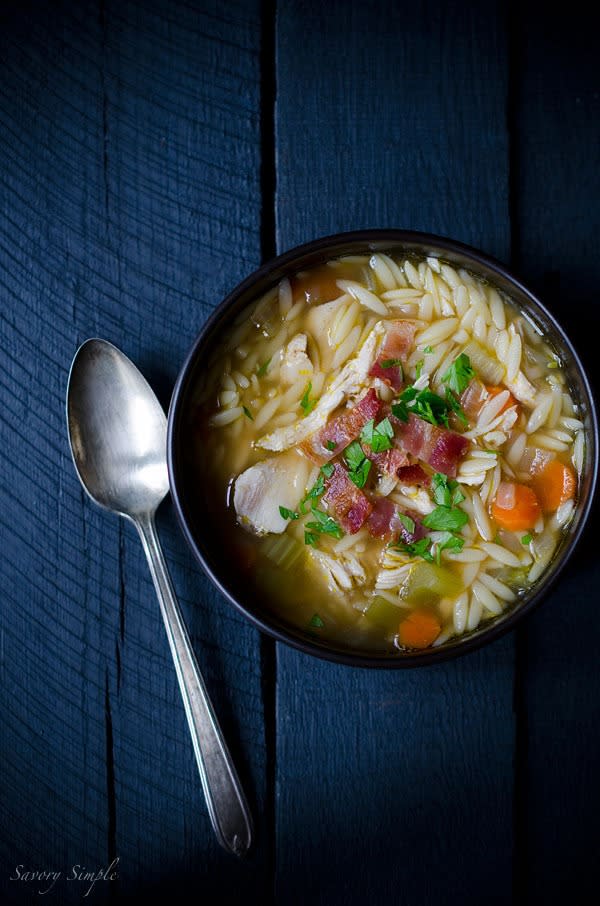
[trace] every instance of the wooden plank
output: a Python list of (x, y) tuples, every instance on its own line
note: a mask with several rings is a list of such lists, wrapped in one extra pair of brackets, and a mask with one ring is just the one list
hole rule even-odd
[[(277, 654), (277, 901), (319, 904), (391, 902), (411, 903), (510, 903), (512, 890), (513, 688), (514, 643), (511, 636), (449, 665), (404, 672), (359, 670), (315, 661), (280, 644)], [(279, 250), (330, 232), (368, 226), (417, 228), (447, 234), (507, 259), (510, 246), (508, 207), (508, 140), (505, 117), (507, 62), (504, 14), (500, 4), (449, 3), (432, 9), (424, 3), (312, 4), (286, 0), (279, 7), (277, 22), (277, 237)]]
[[(515, 160), (514, 206), (518, 221), (517, 266), (570, 334), (596, 388), (600, 378), (597, 355), (600, 267), (596, 248), (600, 222), (600, 84), (594, 23), (582, 8), (569, 10), (569, 22), (585, 21), (585, 27), (570, 30), (566, 41), (564, 16), (556, 9), (527, 1), (515, 19), (515, 71), (514, 112)], [(600, 808), (600, 785), (595, 767), (600, 760), (600, 740), (597, 727), (600, 714), (600, 683), (597, 652), (599, 567), (596, 541), (600, 527), (596, 511), (579, 550), (556, 590), (527, 624), (520, 640), (518, 707), (522, 716), (519, 734), (522, 770), (519, 777), (518, 822), (519, 887), (523, 903), (536, 901), (551, 904), (587, 901), (590, 888), (590, 869), (598, 855), (597, 815)]]
[[(78, 486), (67, 449), (63, 409), (68, 367), (77, 344), (88, 335), (106, 336), (137, 361), (166, 406), (178, 368), (200, 324), (223, 295), (260, 262), (260, 26), (258, 2), (227, 3), (56, 3), (51, 10), (13, 10), (2, 25), (0, 103), (0, 284), (2, 288), (1, 341), (5, 365), (0, 379), (3, 435), (2, 586), (8, 599), (2, 611), (2, 803), (6, 815), (0, 845), (3, 884), (16, 864), (31, 862), (31, 868), (105, 865), (114, 855), (120, 858), (118, 891), (94, 889), (97, 901), (120, 894), (190, 890), (230, 902), (242, 885), (248, 895), (266, 903), (269, 832), (264, 820), (266, 750), (259, 635), (221, 600), (193, 562), (167, 508), (160, 518), (161, 537), (193, 642), (257, 817), (259, 844), (244, 866), (220, 851), (210, 827), (164, 631), (141, 548), (132, 530), (93, 508)], [(80, 902), (82, 892), (77, 884), (62, 884), (60, 902)], [(32, 891), (11, 883), (5, 901), (27, 902)]]

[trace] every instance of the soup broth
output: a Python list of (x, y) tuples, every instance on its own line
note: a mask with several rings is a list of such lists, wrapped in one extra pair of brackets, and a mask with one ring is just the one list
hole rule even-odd
[(239, 316), (207, 368), (197, 392), (197, 440), (194, 455), (209, 511), (215, 516), (232, 554), (232, 564), (257, 588), (266, 609), (311, 635), (367, 651), (397, 653), (439, 645), (503, 614), (546, 571), (574, 510), (584, 454), (583, 426), (570, 393), (561, 360), (536, 327), (491, 283), (436, 258), (398, 258), (377, 254), (338, 259), (280, 282)]

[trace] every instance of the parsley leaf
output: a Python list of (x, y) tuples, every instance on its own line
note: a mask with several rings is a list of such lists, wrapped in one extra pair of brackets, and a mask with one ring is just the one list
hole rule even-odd
[(336, 448), (336, 444), (331, 440), (327, 440), (325, 445), (328, 450), (333, 452)]
[(316, 519), (306, 524), (307, 529), (312, 530), (318, 534), (325, 534), (337, 538), (342, 538), (344, 533), (338, 523), (330, 516), (313, 505), (311, 508), (311, 512)]
[(395, 417), (404, 422), (408, 422), (409, 411), (407, 406), (405, 402), (401, 399), (392, 404), (392, 413)]
[(365, 457), (364, 453), (360, 444), (358, 441), (353, 441), (346, 449), (344, 452), (344, 458), (350, 470), (352, 471), (360, 467), (361, 464)]
[(349, 469), (348, 475), (352, 482), (359, 488), (365, 487), (371, 467), (371, 461), (367, 459), (361, 446), (358, 441), (353, 441), (346, 449), (344, 453), (344, 457)]
[(423, 351), (425, 355), (428, 355), (433, 353), (434, 351), (433, 347), (429, 345), (425, 347)]
[(282, 518), (290, 520), (295, 520), (299, 518), (299, 514), (298, 513), (280, 505), (279, 508), (279, 512)]
[(330, 463), (326, 463), (321, 467), (321, 471), (325, 476), (326, 478), (330, 478), (333, 474), (335, 469), (334, 465)]
[(323, 473), (323, 468), (314, 485), (300, 502), (298, 508), (300, 512), (303, 516), (306, 512), (305, 504), (310, 500), (317, 499), (324, 493), (325, 489)]
[(435, 531), (449, 531), (453, 532), (458, 531), (468, 522), (468, 514), (458, 508), (443, 506), (438, 506), (423, 519), (423, 525), (428, 528)]
[(449, 389), (455, 394), (460, 395), (466, 388), (471, 380), (476, 375), (471, 365), (469, 357), (465, 354), (461, 353), (442, 377), (442, 381), (447, 384)]
[(421, 377), (422, 371), (424, 364), (424, 359), (422, 359), (417, 362), (415, 366), (416, 372), (416, 378), (417, 380)]
[(243, 408), (244, 415), (250, 420), (253, 422), (254, 418), (252, 414), (248, 408), (245, 405), (241, 408)]
[(457, 505), (465, 500), (465, 497), (457, 482), (448, 478), (447, 476), (441, 473), (435, 473), (431, 481), (431, 486), (433, 491), (434, 501), (440, 506), (446, 506), (448, 507)]
[(431, 554), (432, 538), (426, 537), (416, 542), (409, 544), (398, 542), (392, 545), (391, 546), (400, 551), (406, 553), (411, 557), (418, 556), (429, 562), (433, 562), (433, 555)]
[(360, 437), (362, 442), (369, 445), (373, 453), (378, 453), (391, 449), (392, 445), (391, 441), (394, 435), (394, 431), (391, 423), (386, 416), (375, 428), (373, 419), (366, 423), (361, 433)]
[(305, 530), (304, 536), (305, 544), (310, 546), (316, 547), (318, 539), (318, 535), (314, 533)]
[(308, 626), (315, 628), (324, 628), (324, 622), (318, 613), (315, 613), (309, 621)]
[(458, 418), (464, 425), (468, 425), (468, 420), (458, 400), (453, 391), (446, 387), (445, 397), (450, 409), (456, 414)]
[(263, 377), (267, 372), (272, 359), (270, 357), (270, 359), (263, 363), (257, 370), (257, 376), (259, 377)]
[(401, 523), (406, 530), (411, 534), (413, 534), (415, 530), (415, 522), (412, 518), (407, 515), (403, 513), (398, 513), (398, 518)]
[(435, 545), (436, 551), (435, 550), (436, 561), (439, 565), (441, 561), (441, 552), (446, 549), (461, 551), (465, 543), (463, 538), (448, 531), (443, 533), (441, 538), (438, 539)]
[(317, 399), (311, 399), (310, 394), (312, 390), (312, 382), (308, 382), (307, 386), (301, 400), (300, 404), (303, 411), (305, 417), (310, 414), (315, 407), (317, 403)]
[(529, 545), (533, 539), (533, 538), (532, 534), (525, 534), (521, 539), (521, 543), (524, 545)]

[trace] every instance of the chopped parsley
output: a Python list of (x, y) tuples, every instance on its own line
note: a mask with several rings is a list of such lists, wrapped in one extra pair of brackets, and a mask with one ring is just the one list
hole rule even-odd
[(305, 544), (315, 547), (317, 546), (318, 536), (317, 534), (305, 530), (304, 536)]
[(245, 405), (241, 408), (243, 408), (244, 415), (250, 420), (253, 422), (254, 418), (252, 414), (248, 408)]
[(415, 365), (416, 377), (417, 380), (421, 377), (422, 371), (424, 364), (424, 359), (420, 359)]
[(259, 377), (263, 377), (267, 372), (272, 359), (271, 358), (258, 367), (257, 372), (257, 376)]
[(324, 534), (336, 538), (342, 538), (344, 534), (338, 523), (330, 516), (313, 505), (311, 508), (311, 512), (314, 518), (314, 521), (307, 522), (306, 527), (308, 531), (305, 534), (305, 542), (310, 544), (314, 543), (311, 541), (306, 541), (306, 534), (315, 535), (320, 535)]
[(426, 537), (415, 542), (409, 544), (399, 541), (391, 545), (395, 549), (407, 554), (412, 557), (418, 556), (429, 562), (433, 562), (434, 558), (431, 552), (432, 540), (430, 537)]
[(324, 622), (318, 613), (315, 613), (308, 622), (308, 626), (312, 628), (324, 628)]
[(335, 450), (337, 445), (331, 440), (327, 440), (325, 445), (326, 447), (329, 451), (333, 451)]
[(448, 428), (448, 419), (449, 407), (444, 399), (428, 389), (418, 390), (413, 386), (408, 386), (392, 406), (392, 414), (406, 423), (410, 412), (433, 425), (442, 425)]
[(360, 437), (362, 442), (370, 446), (373, 453), (378, 453), (391, 449), (394, 432), (392, 425), (387, 416), (375, 427), (373, 418), (367, 422), (363, 428)]
[(436, 507), (433, 511), (423, 518), (423, 525), (427, 528), (436, 531), (441, 531), (458, 532), (468, 521), (468, 516), (466, 512), (456, 507), (449, 507), (442, 505)]
[(464, 501), (465, 497), (456, 481), (448, 478), (447, 476), (441, 473), (435, 473), (432, 478), (431, 485), (433, 492), (434, 500), (438, 506), (444, 506), (448, 507), (455, 506)]
[(452, 390), (447, 387), (445, 394), (447, 403), (449, 407), (457, 416), (462, 423), (466, 425), (468, 424), (467, 418), (456, 396)]
[(332, 463), (327, 463), (321, 467), (320, 473), (315, 483), (300, 502), (298, 508), (300, 514), (304, 515), (306, 512), (305, 504), (310, 500), (315, 500), (322, 496), (325, 491), (324, 478), (330, 478), (334, 471), (334, 467)]
[(371, 467), (371, 461), (366, 457), (362, 448), (358, 441), (353, 441), (344, 452), (344, 458), (348, 467), (348, 475), (352, 482), (359, 488), (363, 488), (368, 478)]
[(295, 520), (299, 518), (298, 512), (289, 509), (285, 507), (280, 505), (279, 508), (279, 512), (282, 518), (289, 520)]
[(475, 374), (470, 362), (469, 358), (466, 354), (461, 353), (442, 377), (442, 380), (453, 393), (459, 396), (466, 388)]
[(434, 351), (433, 347), (429, 345), (425, 347), (423, 351), (425, 355), (428, 355), (433, 353)]
[(521, 543), (524, 545), (529, 545), (533, 539), (533, 538), (532, 534), (528, 533), (521, 538)]
[(401, 523), (406, 530), (411, 534), (413, 534), (415, 530), (415, 522), (412, 518), (407, 515), (403, 513), (398, 513), (398, 518)]
[(303, 411), (305, 417), (310, 414), (317, 404), (317, 400), (313, 398), (313, 399), (310, 398), (310, 394), (312, 390), (312, 382), (308, 382), (307, 386), (300, 402), (301, 407)]

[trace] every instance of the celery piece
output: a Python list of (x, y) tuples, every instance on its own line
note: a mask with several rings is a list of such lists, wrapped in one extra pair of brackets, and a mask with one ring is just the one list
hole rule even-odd
[(446, 568), (433, 563), (420, 562), (414, 564), (406, 576), (400, 588), (400, 597), (407, 603), (413, 605), (429, 603), (435, 603), (440, 597), (455, 597), (462, 591), (463, 587), (461, 580), (452, 572)]
[(375, 626), (387, 632), (396, 631), (400, 622), (406, 614), (406, 610), (399, 606), (393, 604), (381, 596), (375, 596), (364, 614), (367, 620)]
[(304, 546), (285, 533), (280, 535), (270, 536), (263, 542), (263, 550), (267, 557), (278, 566), (285, 570), (289, 570), (297, 562), (304, 552)]

